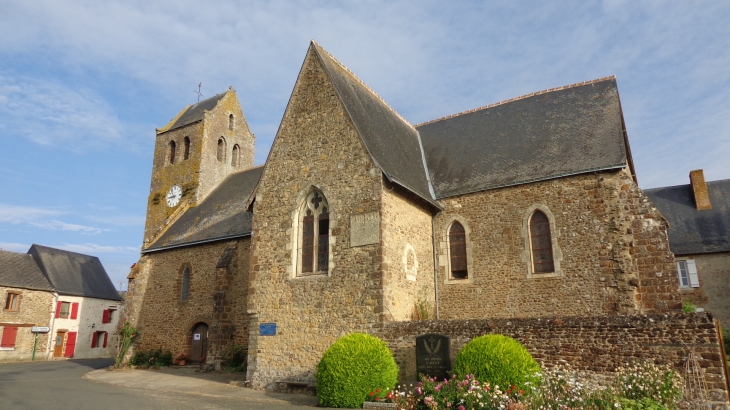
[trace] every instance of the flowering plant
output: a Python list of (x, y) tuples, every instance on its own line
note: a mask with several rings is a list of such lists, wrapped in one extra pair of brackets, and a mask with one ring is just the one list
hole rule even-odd
[(175, 357), (175, 361), (187, 360), (189, 359), (189, 355), (186, 353), (181, 353)]

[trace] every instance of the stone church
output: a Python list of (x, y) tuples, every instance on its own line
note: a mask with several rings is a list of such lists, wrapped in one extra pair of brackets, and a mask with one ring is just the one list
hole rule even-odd
[(280, 380), (313, 381), (320, 355), (340, 336), (353, 332), (373, 333), (387, 322), (432, 318), (442, 319), (586, 317), (681, 311), (674, 257), (668, 246), (667, 222), (637, 184), (615, 77), (610, 77), (542, 91), (413, 126), (323, 48), (311, 42), (265, 165), (254, 167), (254, 139), (233, 89), (187, 107), (157, 132), (142, 256), (130, 273), (125, 316), (141, 330), (140, 349), (160, 348), (190, 353), (193, 362), (215, 363), (232, 343), (248, 347), (248, 377), (258, 389)]

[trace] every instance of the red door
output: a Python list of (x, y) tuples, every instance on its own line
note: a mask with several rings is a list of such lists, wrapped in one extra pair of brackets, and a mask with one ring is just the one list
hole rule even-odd
[(75, 347), (77, 332), (68, 332), (67, 340), (65, 349), (64, 356), (69, 358), (73, 357)]

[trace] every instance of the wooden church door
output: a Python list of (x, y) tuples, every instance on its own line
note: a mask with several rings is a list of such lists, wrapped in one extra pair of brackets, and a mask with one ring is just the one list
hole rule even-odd
[(190, 362), (194, 364), (204, 362), (204, 359), (200, 360), (206, 355), (207, 350), (208, 336), (208, 325), (204, 323), (198, 323), (193, 329), (191, 338)]

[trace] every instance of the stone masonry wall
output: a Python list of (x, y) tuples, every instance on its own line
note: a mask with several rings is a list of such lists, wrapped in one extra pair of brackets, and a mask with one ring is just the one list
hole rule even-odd
[[(677, 288), (676, 272), (666, 233), (667, 223), (633, 181), (626, 170), (573, 176), (448, 198), (441, 201), (445, 208), (435, 221), (439, 243), (439, 297), (441, 318), (533, 317), (546, 316), (592, 316), (608, 314), (679, 310), (681, 305)], [(530, 214), (536, 208), (544, 211), (550, 218), (557, 274), (528, 274), (530, 261), (528, 223)], [(449, 280), (447, 273), (449, 265), (447, 231), (453, 220), (460, 220), (467, 230), (469, 274), (468, 280)]]
[(713, 400), (723, 403), (728, 401), (724, 367), (721, 354), (721, 346), (712, 316), (708, 314), (693, 314), (674, 313), (649, 315), (555, 318), (458, 320), (407, 322), (384, 322), (375, 334), (384, 340), (393, 352), (400, 369), (400, 382), (412, 382), (416, 380), (415, 337), (422, 334), (434, 333), (450, 336), (452, 362), (459, 350), (472, 338), (486, 334), (503, 334), (514, 338), (524, 345), (541, 365), (548, 367), (568, 362), (574, 369), (610, 374), (618, 367), (640, 359), (660, 364), (668, 364), (681, 372), (691, 348), (694, 352), (700, 365), (706, 372), (706, 379)]
[(433, 251), (431, 210), (427, 208), (413, 195), (396, 186), (388, 186), (383, 190), (381, 214), (381, 235), (383, 247), (383, 276), (384, 304), (389, 320), (412, 320), (416, 303), (428, 304), (431, 306), (429, 319), (433, 317), (434, 296), (433, 279)]
[[(237, 240), (224, 241), (150, 253), (142, 257), (143, 261), (135, 267), (134, 283), (129, 289), (128, 303), (125, 307), (125, 317), (137, 327), (141, 334), (137, 349), (147, 350), (159, 348), (172, 351), (174, 355), (189, 351), (193, 327), (198, 323), (203, 322), (209, 325), (208, 364), (220, 359), (230, 344), (247, 345), (248, 339), (247, 318), (244, 311), (247, 304), (249, 237)], [(183, 266), (190, 266), (189, 296), (187, 301), (180, 300)]]
[[(4, 308), (8, 293), (20, 294), (20, 304), (17, 312), (8, 311), (4, 309), (0, 310), (0, 338), (5, 327), (10, 326), (18, 327), (15, 348), (6, 348), (0, 349), (0, 362), (20, 361), (31, 360), (35, 336), (31, 331), (32, 327), (37, 325), (46, 326), (51, 326), (51, 317), (55, 296), (53, 292), (16, 288), (0, 287), (0, 300), (3, 304), (0, 308)], [(43, 360), (48, 347), (50, 333), (40, 333), (38, 337), (36, 360)]]
[[(384, 317), (381, 277), (382, 252), (379, 243), (350, 247), (350, 216), (356, 214), (379, 212), (382, 186), (381, 171), (373, 164), (316, 55), (311, 48), (304, 63), (257, 190), (254, 209), (251, 287), (249, 294), (250, 334), (249, 375), (255, 388), (263, 388), (278, 380), (313, 380), (316, 366), (323, 353), (337, 338), (352, 332), (365, 332)], [(330, 261), (328, 273), (296, 278), (297, 251), (296, 212), (312, 186), (318, 188), (328, 200), (330, 213)], [(259, 323), (277, 323), (277, 336), (258, 336)]]

